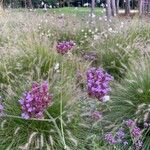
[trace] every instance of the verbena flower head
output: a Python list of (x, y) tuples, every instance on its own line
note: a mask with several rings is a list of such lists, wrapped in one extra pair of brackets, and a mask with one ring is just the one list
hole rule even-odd
[(44, 116), (44, 114), (43, 114), (46, 108), (51, 105), (52, 101), (52, 95), (49, 93), (48, 88), (48, 84), (45, 80), (44, 82), (40, 84), (36, 83), (33, 83), (32, 85), (32, 89), (29, 91), (24, 93), (22, 99), (20, 100), (19, 101), (22, 107), (22, 117), (26, 119), (33, 118), (43, 118)]
[(150, 127), (150, 123), (146, 122), (144, 122), (144, 127)]
[(108, 143), (113, 145), (117, 143), (115, 142), (117, 142), (112, 134), (113, 133), (107, 133), (104, 138)]
[(141, 134), (141, 129), (136, 126), (132, 129), (131, 133), (134, 138), (138, 138)]
[(140, 150), (142, 148), (143, 142), (141, 140), (137, 140), (135, 144), (136, 150)]
[(123, 128), (120, 128), (116, 133), (116, 135), (117, 139), (121, 140), (125, 137), (125, 133)]
[(127, 127), (130, 127), (135, 126), (135, 121), (134, 121), (130, 119), (128, 120), (126, 120), (125, 123)]
[(59, 42), (56, 47), (57, 48), (57, 52), (63, 55), (73, 48), (75, 45), (76, 44), (72, 41), (61, 41), (63, 42)]
[(97, 68), (94, 67), (90, 68), (87, 72), (87, 82), (88, 92), (89, 96), (94, 97), (103, 102), (103, 98), (111, 91), (110, 85), (110, 81), (114, 80), (113, 79), (113, 77), (106, 72), (101, 68)]

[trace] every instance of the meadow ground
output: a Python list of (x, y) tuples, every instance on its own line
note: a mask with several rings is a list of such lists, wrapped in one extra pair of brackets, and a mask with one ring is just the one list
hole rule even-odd
[(15, 150), (19, 149), (30, 150), (38, 149), (43, 150), (106, 150), (150, 150), (150, 145), (149, 143), (150, 135), (149, 129), (150, 125), (150, 61), (149, 53), (150, 51), (150, 27), (148, 19), (135, 17), (129, 18), (117, 17), (108, 22), (101, 9), (96, 9), (96, 16), (91, 18), (87, 13), (91, 11), (86, 8), (71, 9), (65, 8), (64, 9), (50, 10), (46, 12), (42, 10), (31, 11), (27, 10), (6, 10), (0, 17), (0, 115), (1, 124), (0, 127), (0, 150)]

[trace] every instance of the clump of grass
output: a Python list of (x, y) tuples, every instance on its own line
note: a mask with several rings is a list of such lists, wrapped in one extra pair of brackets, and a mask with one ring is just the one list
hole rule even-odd
[[(50, 49), (49, 45), (45, 44), (44, 42), (39, 44), (34, 40), (32, 38), (32, 42), (26, 38), (22, 38), (27, 42), (20, 42), (19, 46), (23, 49), (14, 56), (6, 56), (1, 62), (1, 66), (0, 68), (1, 76), (0, 80), (1, 84), (1, 88), (0, 94), (2, 97), (5, 110), (5, 116), (1, 117), (1, 128), (0, 132), (1, 140), (1, 147), (4, 149), (11, 148), (18, 149), (19, 147), (24, 148), (31, 149), (35, 149), (36, 147), (40, 149), (45, 149), (49, 147), (53, 149), (72, 149), (76, 147), (82, 147), (82, 143), (86, 137), (83, 137), (85, 130), (81, 130), (78, 125), (80, 119), (75, 117), (78, 113), (77, 104), (79, 97), (76, 88), (76, 75), (77, 71), (81, 71), (85, 70), (88, 66), (88, 64), (84, 63), (81, 59), (74, 56), (71, 53), (63, 56), (57, 53), (55, 48)], [(21, 97), (23, 92), (31, 88), (31, 84), (35, 81), (40, 82), (46, 80), (50, 83), (49, 87), (54, 96), (53, 97), (53, 104), (45, 113), (45, 119), (40, 120), (34, 119), (25, 120), (20, 117), (21, 113), (21, 108), (18, 101)], [(55, 64), (59, 64), (59, 67), (55, 68)], [(78, 138), (82, 138), (79, 141)]]
[[(115, 79), (120, 80), (120, 79), (125, 77), (127, 69), (129, 68), (132, 61), (136, 59), (141, 55), (139, 49), (133, 45), (135, 41), (131, 41), (134, 40), (130, 36), (128, 40), (127, 37), (131, 35), (125, 35), (122, 33), (118, 33), (118, 34), (111, 36), (111, 35), (101, 43), (101, 41), (99, 45), (98, 42), (94, 48), (95, 49), (98, 56), (98, 58), (96, 64), (97, 65), (102, 65), (109, 73), (115, 77)], [(133, 30), (129, 31), (132, 32), (132, 31)]]
[(8, 39), (0, 35), (0, 46), (4, 46), (4, 44), (8, 42)]
[[(18, 101), (22, 95), (21, 93), (28, 89), (31, 82), (24, 82), (17, 83), (17, 87), (16, 88), (15, 84), (11, 86), (11, 89), (7, 89), (6, 92), (2, 91), (3, 95), (3, 104), (5, 109), (4, 113), (5, 113), (4, 117), (1, 118), (2, 123), (1, 124), (1, 130), (0, 134), (1, 138), (1, 145), (4, 149), (9, 148), (15, 147), (16, 149), (20, 147), (21, 146), (29, 148), (34, 148), (39, 145), (39, 148), (43, 148), (47, 146), (51, 147), (51, 145), (55, 149), (62, 149), (68, 146), (69, 147), (74, 147), (74, 143), (78, 147), (78, 142), (76, 142), (77, 140), (74, 134), (72, 134), (74, 130), (75, 129), (71, 128), (76, 122), (72, 123), (74, 119), (68, 118), (68, 115), (72, 113), (70, 109), (72, 108), (73, 103), (76, 103), (75, 102), (72, 97), (74, 95), (73, 93), (75, 86), (70, 87), (68, 83), (63, 80), (64, 81), (59, 81), (59, 83), (55, 84), (55, 88), (54, 85), (50, 85), (50, 88), (54, 95), (53, 100), (53, 104), (45, 113), (45, 118), (40, 120), (36, 119), (32, 119), (26, 120), (20, 117), (21, 113), (21, 108)], [(13, 92), (12, 90), (13, 87)], [(70, 133), (69, 135), (67, 134)]]
[[(127, 105), (128, 109), (127, 113), (128, 115), (128, 112), (131, 116), (136, 114), (134, 113), (134, 108), (139, 105), (143, 103), (147, 103), (148, 105), (149, 99), (149, 58), (145, 58), (145, 60), (143, 59), (139, 61), (142, 61), (137, 64), (134, 64), (134, 65), (130, 71), (128, 71), (127, 77), (119, 84), (117, 83), (114, 87), (116, 90), (118, 87), (118, 93), (119, 94), (115, 93), (115, 89), (114, 91), (114, 94), (121, 95), (118, 97), (115, 96), (117, 95), (113, 95), (114, 99), (114, 103), (111, 104), (114, 104), (118, 100), (120, 99), (122, 103), (122, 104), (125, 102)], [(122, 105), (125, 108), (120, 110), (122, 113), (124, 109), (125, 111), (126, 105)], [(131, 107), (132, 109), (129, 108)], [(124, 114), (126, 114), (125, 112)]]
[(108, 120), (113, 122), (115, 128), (115, 126), (119, 127), (122, 121), (130, 118), (135, 120), (137, 123), (143, 130), (143, 141), (144, 142), (143, 147), (147, 149), (148, 148), (147, 141), (149, 138), (149, 129), (145, 129), (144, 127), (144, 123), (150, 121), (149, 118), (149, 110), (150, 86), (150, 82), (149, 84), (150, 78), (150, 65), (149, 67), (150, 59), (148, 55), (146, 58), (141, 59), (132, 66), (128, 71), (127, 75), (124, 80), (121, 81), (121, 83), (114, 83), (114, 87), (112, 93), (111, 101), (109, 106), (110, 108), (110, 112), (106, 115)]

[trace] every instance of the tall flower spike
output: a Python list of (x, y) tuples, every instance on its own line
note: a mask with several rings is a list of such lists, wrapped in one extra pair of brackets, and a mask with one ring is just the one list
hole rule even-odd
[(34, 83), (32, 85), (32, 89), (29, 91), (24, 93), (22, 99), (20, 100), (19, 101), (22, 108), (22, 114), (21, 116), (26, 119), (33, 118), (43, 118), (44, 116), (44, 114), (43, 114), (46, 108), (47, 108), (51, 105), (52, 101), (52, 95), (49, 93), (48, 88), (48, 84), (46, 81), (40, 84), (36, 83)]

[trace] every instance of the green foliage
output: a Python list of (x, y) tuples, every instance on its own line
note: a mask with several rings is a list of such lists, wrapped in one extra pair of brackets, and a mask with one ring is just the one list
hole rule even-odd
[[(150, 58), (144, 55), (149, 53), (147, 50), (150, 36), (149, 25), (142, 25), (139, 22), (130, 27), (128, 22), (126, 28), (119, 28), (118, 21), (114, 20), (109, 25), (106, 21), (100, 22), (95, 18), (95, 24), (87, 23), (88, 19), (82, 19), (78, 16), (72, 14), (78, 14), (81, 16), (89, 13), (89, 8), (77, 8), (79, 10), (68, 8), (50, 10), (46, 13), (40, 13), (44, 10), (37, 10), (38, 13), (25, 11), (21, 10), (13, 12), (1, 20), (6, 24), (3, 28), (3, 36), (0, 37), (0, 94), (5, 110), (5, 115), (0, 117), (1, 124), (0, 129), (0, 149), (10, 149), (15, 150), (20, 148), (33, 149), (46, 149), (59, 150), (63, 149), (80, 150), (121, 150), (126, 148), (122, 146), (110, 146), (104, 142), (104, 134), (110, 131), (114, 133), (121, 125), (123, 120), (131, 118), (136, 120), (138, 125), (143, 129), (143, 142), (144, 140), (143, 150), (149, 149), (149, 129), (144, 129), (142, 124), (146, 121), (149, 122), (150, 76)], [(34, 118), (26, 120), (20, 117), (21, 113), (21, 107), (18, 101), (22, 96), (22, 93), (31, 89), (31, 86), (34, 81), (41, 82), (45, 80), (49, 81), (49, 91), (53, 94), (53, 105), (48, 108), (45, 112), (45, 118), (39, 120)], [(92, 66), (101, 66), (117, 79), (113, 81), (112, 88), (112, 93), (110, 93), (110, 101), (106, 103), (101, 103), (95, 99), (89, 98), (86, 90), (86, 70)], [(77, 44), (71, 51), (63, 56), (57, 53), (56, 47), (57, 43), (65, 40), (72, 40)], [(94, 120), (91, 114), (94, 110), (102, 112), (102, 120)], [(97, 60), (84, 60), (84, 54), (93, 52)], [(132, 150), (133, 143), (130, 140), (128, 149)], [(101, 10), (96, 10), (96, 15)], [(59, 63), (59, 66), (56, 70), (55, 68)], [(110, 26), (114, 29), (109, 30)], [(65, 15), (60, 15), (62, 13)]]
[(130, 37), (127, 36), (131, 36), (132, 32), (135, 32), (131, 30), (130, 33), (130, 34), (125, 35), (122, 33), (118, 34), (114, 36), (108, 35), (107, 39), (104, 40), (104, 42), (97, 44), (95, 49), (97, 52), (98, 58), (96, 66), (97, 65), (102, 65), (109, 73), (115, 77), (115, 79), (120, 80), (120, 79), (125, 77), (126, 73), (126, 72), (130, 66), (130, 65), (134, 59), (137, 59), (140, 55), (139, 49), (133, 46), (134, 44), (133, 40), (136, 38)]
[[(18, 149), (21, 145), (22, 147), (32, 149), (36, 147), (42, 149), (46, 149), (46, 147), (50, 147), (54, 149), (63, 149), (66, 147), (71, 149), (75, 148), (80, 147), (80, 143), (77, 139), (77, 137), (81, 138), (80, 142), (85, 139), (80, 135), (84, 134), (85, 130), (78, 129), (79, 125), (79, 119), (75, 117), (78, 113), (77, 109), (73, 109), (75, 108), (79, 98), (76, 94), (77, 94), (76, 87), (76, 74), (78, 70), (83, 70), (87, 68), (87, 64), (85, 64), (75, 57), (76, 56), (70, 55), (62, 56), (57, 53), (56, 49), (49, 49), (49, 45), (45, 45), (44, 43), (37, 44), (32, 38), (32, 43), (27, 43), (29, 42), (25, 37), (22, 43), (21, 39), (19, 44), (22, 49), (22, 51), (17, 54), (18, 55), (2, 58), (0, 68), (1, 76), (0, 80), (1, 84), (1, 90), (0, 94), (3, 98), (6, 116), (1, 118), (2, 124), (0, 131), (1, 142), (1, 147), (5, 149), (9, 148), (14, 149)], [(31, 88), (31, 84), (35, 81), (39, 82), (43, 80), (48, 80), (50, 85), (50, 92), (53, 93), (53, 104), (45, 113), (45, 119), (39, 120), (33, 119), (25, 120), (20, 117), (21, 113), (21, 107), (18, 101), (22, 96), (23, 92)], [(55, 71), (55, 65), (59, 62), (59, 69)]]
[[(114, 91), (112, 92), (112, 96), (113, 106), (112, 110), (116, 111), (119, 115), (120, 116), (126, 116), (128, 119), (129, 115), (131, 117), (135, 115), (136, 115), (136, 113), (138, 106), (145, 103), (145, 104), (149, 104), (149, 100), (150, 96), (149, 89), (150, 89), (149, 85), (149, 73), (150, 69), (149, 62), (150, 62), (149, 58), (144, 58), (147, 60), (141, 59), (143, 60), (140, 60), (139, 64), (134, 64), (134, 65), (130, 71), (128, 71), (127, 77), (120, 83), (115, 84), (114, 87)], [(118, 107), (119, 104), (119, 106), (121, 105), (123, 107)], [(140, 117), (139, 115), (135, 117)], [(144, 116), (141, 117), (141, 118), (142, 119)], [(116, 110), (117, 108), (117, 112)], [(119, 117), (118, 118), (119, 120)]]
[[(141, 59), (137, 62), (133, 64), (131, 68), (128, 72), (126, 78), (119, 83), (114, 83), (114, 85), (111, 97), (111, 101), (109, 105), (110, 110), (106, 116), (108, 120), (114, 122), (115, 119), (115, 121), (114, 126), (119, 127), (122, 121), (128, 119), (135, 119), (138, 125), (142, 128), (143, 128), (144, 121), (145, 122), (150, 122), (149, 118), (150, 114), (149, 108), (150, 100), (149, 102), (150, 96), (150, 69), (150, 60), (149, 55), (148, 57)], [(149, 149), (146, 141), (149, 139), (149, 128), (148, 130), (144, 129), (143, 133), (145, 133), (143, 137), (144, 141), (144, 145), (145, 149)]]

